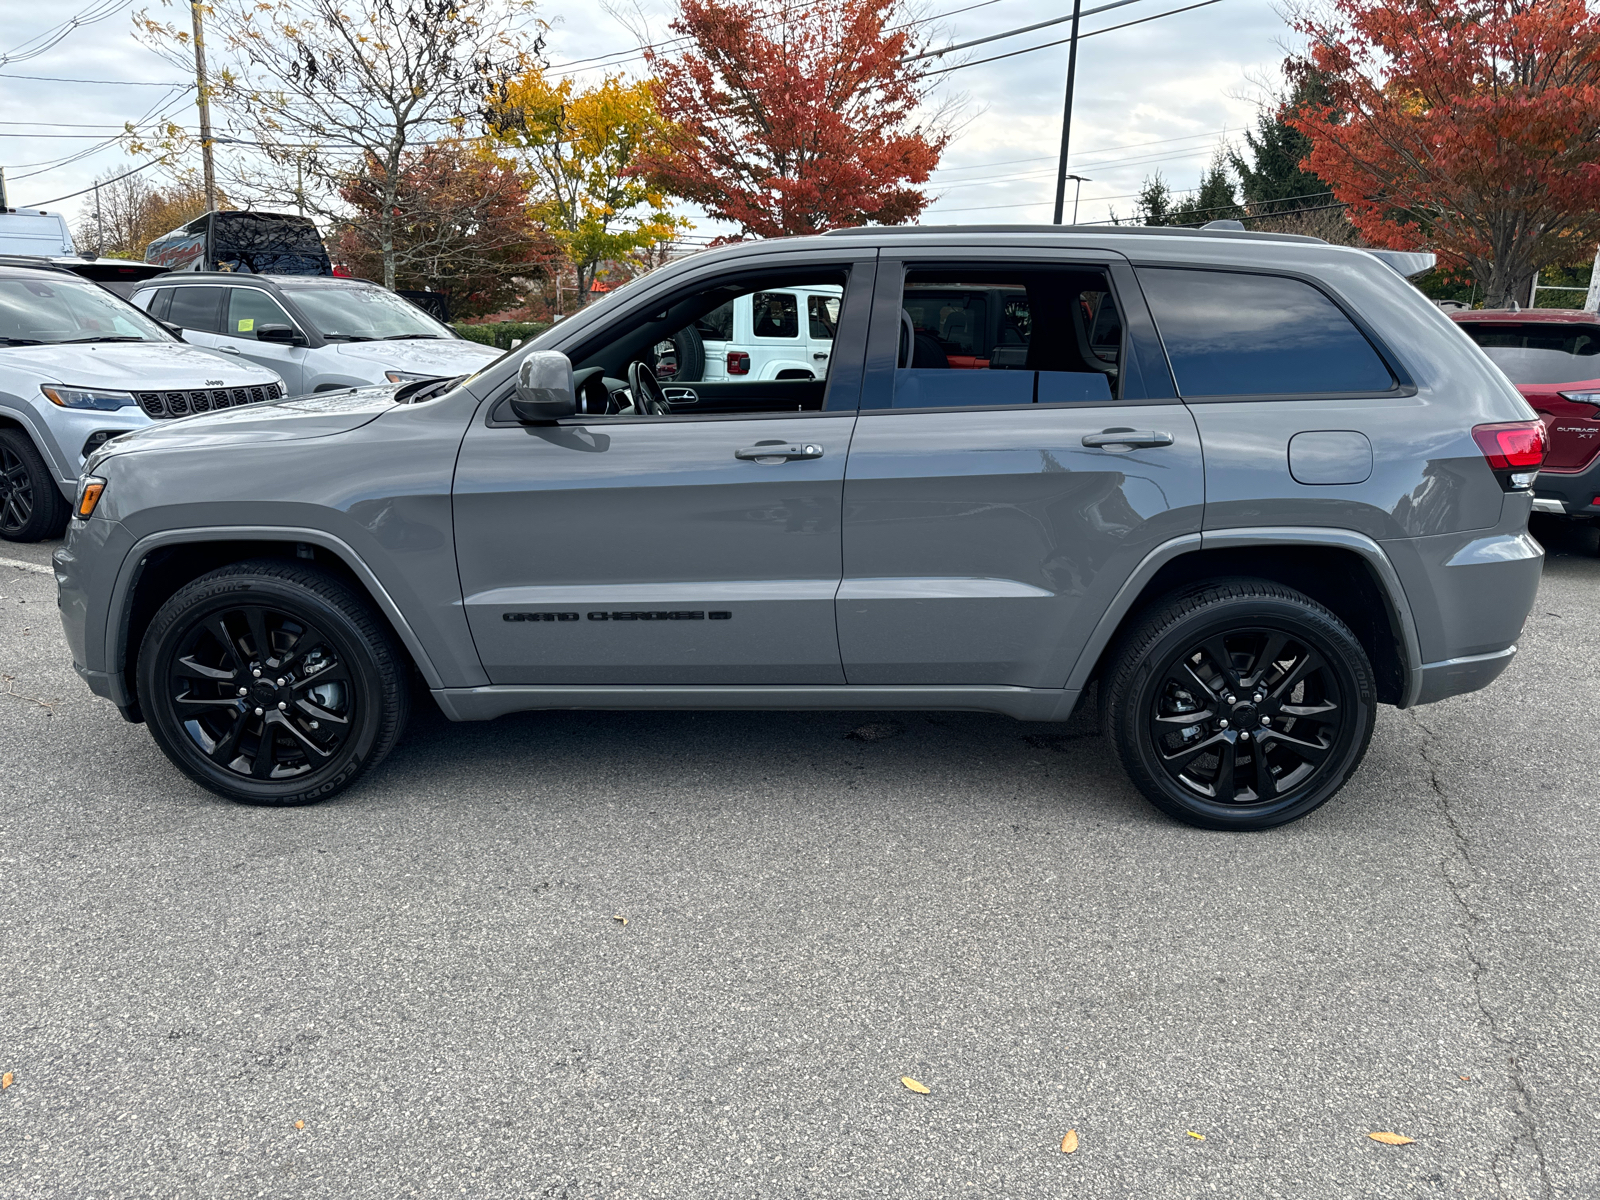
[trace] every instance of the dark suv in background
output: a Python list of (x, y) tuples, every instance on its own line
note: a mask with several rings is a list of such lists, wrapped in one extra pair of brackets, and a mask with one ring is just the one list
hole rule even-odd
[[(1501, 372), (1393, 268), (1371, 253), (1304, 238), (1219, 231), (950, 227), (847, 230), (697, 253), (632, 282), (470, 377), (328, 394), (177, 422), (117, 439), (89, 460), (56, 570), (69, 644), (82, 677), (150, 732), (180, 770), (220, 794), (251, 803), (298, 804), (333, 795), (380, 761), (402, 732), (415, 674), (452, 720), (550, 708), (973, 709), (1039, 722), (1066, 719), (1095, 680), (1103, 723), (1136, 786), (1167, 814), (1212, 829), (1266, 829), (1309, 813), (1338, 790), (1364, 757), (1378, 703), (1407, 707), (1485, 687), (1509, 665), (1539, 580), (1543, 552), (1525, 532), (1546, 430)], [(840, 297), (826, 378), (723, 378), (664, 389), (651, 369), (655, 348), (741, 296), (807, 288)]]

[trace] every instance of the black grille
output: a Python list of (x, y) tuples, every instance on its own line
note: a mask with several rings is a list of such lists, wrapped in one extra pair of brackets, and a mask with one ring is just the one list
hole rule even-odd
[(283, 390), (277, 383), (262, 386), (134, 393), (142, 409), (152, 419), (160, 420), (213, 411), (217, 411), (281, 398)]

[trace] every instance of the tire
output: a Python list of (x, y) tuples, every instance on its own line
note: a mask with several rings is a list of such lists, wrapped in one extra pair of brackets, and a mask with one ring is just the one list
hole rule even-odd
[(673, 378), (672, 383), (686, 383), (703, 381), (705, 377), (706, 358), (703, 340), (695, 327), (691, 324), (672, 336), (677, 370)]
[(1297, 591), (1261, 579), (1226, 579), (1186, 589), (1158, 603), (1120, 640), (1102, 688), (1103, 722), (1133, 783), (1152, 804), (1173, 818), (1204, 829), (1246, 831), (1269, 829), (1304, 817), (1335, 795), (1364, 758), (1375, 720), (1376, 694), (1372, 669), (1363, 648), (1345, 624), (1329, 610)]
[[(193, 781), (224, 797), (241, 803), (288, 806), (320, 802), (342, 791), (383, 760), (399, 738), (409, 712), (408, 664), (385, 624), (363, 597), (325, 571), (280, 560), (256, 560), (220, 568), (185, 585), (160, 608), (142, 639), (137, 667), (139, 701), (154, 739), (169, 759)], [(271, 651), (263, 658), (257, 648), (264, 643)]]
[(17, 429), (0, 429), (0, 539), (20, 543), (59, 538), (64, 531), (70, 514), (70, 503), (61, 493), (48, 466), (28, 436)]

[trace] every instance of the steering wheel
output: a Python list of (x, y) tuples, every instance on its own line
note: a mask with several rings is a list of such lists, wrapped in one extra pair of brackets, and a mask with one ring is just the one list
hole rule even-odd
[(673, 408), (652, 368), (642, 361), (635, 361), (628, 366), (628, 385), (636, 415), (669, 415)]

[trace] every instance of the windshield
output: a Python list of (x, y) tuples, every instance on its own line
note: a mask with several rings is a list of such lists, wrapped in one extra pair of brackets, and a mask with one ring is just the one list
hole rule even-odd
[(1513, 383), (1530, 385), (1574, 383), (1600, 378), (1600, 325), (1571, 325), (1527, 322), (1519, 324), (1461, 323), (1469, 336), (1478, 344)]
[(414, 337), (445, 338), (453, 336), (451, 330), (405, 299), (375, 286), (301, 286), (292, 289), (291, 294), (296, 304), (322, 336), (331, 340), (378, 340)]
[(213, 253), (219, 265), (236, 271), (285, 275), (331, 275), (331, 263), (315, 226), (308, 218), (244, 212), (225, 212), (214, 215), (212, 229)]
[(129, 304), (96, 285), (68, 278), (54, 279), (0, 278), (0, 349), (6, 346), (113, 340), (168, 342), (175, 340), (153, 320)]

